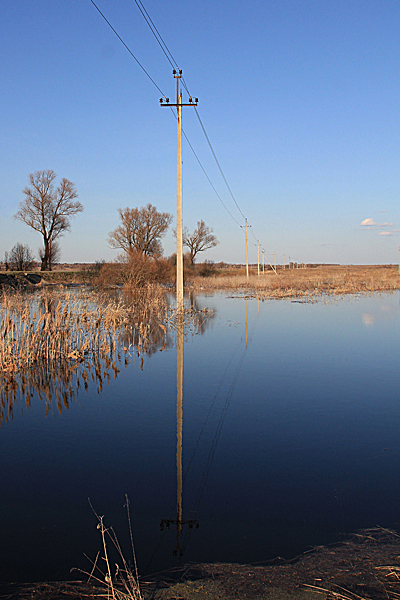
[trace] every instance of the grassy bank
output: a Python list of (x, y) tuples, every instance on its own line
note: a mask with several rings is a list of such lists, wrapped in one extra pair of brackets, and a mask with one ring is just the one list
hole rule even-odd
[(206, 277), (195, 276), (192, 281), (193, 288), (200, 291), (225, 290), (254, 294), (261, 298), (284, 298), (303, 297), (303, 298), (326, 295), (343, 295), (359, 293), (380, 292), (387, 292), (398, 290), (400, 286), (400, 274), (397, 266), (322, 266), (313, 268), (289, 269), (274, 271), (269, 270), (264, 275), (261, 271), (259, 276), (251, 270), (248, 280), (244, 273), (234, 274), (227, 272)]
[[(185, 287), (200, 292), (218, 290), (222, 290), (255, 295), (261, 298), (294, 298), (298, 297), (309, 298), (326, 295), (341, 295), (376, 292), (391, 292), (400, 288), (400, 276), (398, 267), (393, 265), (371, 266), (356, 266), (324, 265), (304, 268), (268, 270), (257, 275), (257, 269), (251, 268), (247, 279), (244, 268), (217, 267), (204, 269), (203, 265), (185, 268)], [(85, 284), (101, 288), (120, 286), (135, 288), (154, 283), (170, 287), (175, 286), (174, 269), (156, 268), (149, 260), (149, 264), (139, 264), (141, 268), (118, 264), (106, 264), (97, 269), (60, 270), (41, 273), (0, 273), (0, 287), (14, 287)]]

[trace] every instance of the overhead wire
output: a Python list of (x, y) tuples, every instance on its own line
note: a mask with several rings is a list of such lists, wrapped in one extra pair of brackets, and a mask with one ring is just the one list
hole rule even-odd
[[(161, 35), (154, 24), (140, 0), (134, 0), (138, 7), (142, 15), (164, 53), (168, 61), (173, 68), (177, 68), (177, 63), (168, 48)], [(130, 49), (94, 1), (95, 0), (90, 0), (93, 5), (107, 24), (139, 66), (163, 97), (165, 97), (164, 93), (140, 62)], [(208, 181), (217, 197), (231, 218), (240, 226), (240, 225), (222, 200), (201, 162), (191, 143), (185, 131), (182, 130), (184, 136), (188, 144)], [(181, 80), (185, 90), (189, 93), (187, 85), (182, 76)], [(171, 109), (176, 119), (176, 113)]]
[(140, 0), (134, 0), (140, 11), (145, 20), (153, 34), (156, 40), (160, 46), (168, 61), (173, 68), (178, 68), (178, 64), (172, 55), (162, 37), (143, 4)]
[[(172, 67), (178, 70), (178, 64), (172, 55), (168, 47), (141, 1), (142, 0), (134, 0), (145, 20), (166, 57)], [(199, 114), (196, 105), (195, 108), (195, 112), (200, 124), (210, 149), (220, 172), (222, 177), (233, 200), (241, 215), (245, 219), (244, 215), (234, 196), (219, 162), (208, 135)], [(181, 78), (182, 84), (189, 96), (191, 96), (189, 89), (185, 81), (183, 75)]]
[(161, 94), (162, 96), (166, 96), (150, 75), (140, 62), (127, 45), (111, 24), (94, 1), (95, 0), (90, 0), (93, 5), (114, 33), (126, 49), (149, 79)]
[(197, 107), (195, 107), (195, 111), (200, 124), (210, 149), (217, 165), (223, 179), (232, 198), (235, 204), (243, 218), (246, 219), (246, 218), (239, 206), (234, 196), (221, 167), (211, 143), (197, 110)]

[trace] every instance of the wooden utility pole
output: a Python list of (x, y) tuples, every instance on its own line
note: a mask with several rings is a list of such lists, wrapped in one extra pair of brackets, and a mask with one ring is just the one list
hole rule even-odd
[(247, 230), (247, 219), (245, 219), (245, 237), (246, 255), (246, 275), (247, 279), (249, 279), (249, 275), (248, 258), (248, 249)]
[(176, 295), (178, 312), (182, 312), (183, 308), (183, 217), (182, 186), (182, 106), (197, 106), (198, 101), (195, 97), (194, 102), (190, 96), (188, 104), (182, 104), (182, 94), (179, 90), (179, 81), (182, 76), (182, 70), (177, 71), (173, 69), (173, 76), (176, 80), (176, 104), (169, 103), (169, 98), (160, 98), (160, 106), (176, 107), (177, 113), (177, 220), (176, 227), (177, 249)]
[(283, 254), (283, 268), (285, 271), (285, 256), (286, 256), (284, 252)]
[(274, 251), (274, 266), (276, 272), (276, 254)]
[(258, 274), (258, 278), (260, 274), (259, 254), (259, 242), (257, 239), (257, 258)]
[(263, 248), (262, 252), (263, 258), (263, 275), (265, 272), (265, 251)]

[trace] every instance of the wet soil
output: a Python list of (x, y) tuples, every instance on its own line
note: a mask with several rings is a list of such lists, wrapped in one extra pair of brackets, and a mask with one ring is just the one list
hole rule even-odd
[[(308, 600), (320, 598), (327, 600), (394, 600), (400, 598), (400, 536), (395, 532), (380, 527), (360, 532), (338, 545), (318, 547), (289, 562), (278, 559), (273, 563), (253, 565), (225, 564), (191, 564), (181, 568), (140, 582), (142, 597), (147, 600)], [(94, 587), (82, 582), (11, 585), (0, 586), (0, 597), (18, 600), (67, 600), (111, 597), (104, 588)]]

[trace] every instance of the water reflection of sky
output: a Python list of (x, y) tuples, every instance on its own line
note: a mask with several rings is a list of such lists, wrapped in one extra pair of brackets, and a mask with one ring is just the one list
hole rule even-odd
[[(185, 532), (183, 560), (258, 561), (278, 555), (290, 557), (313, 545), (339, 540), (343, 532), (376, 525), (396, 527), (400, 459), (399, 298), (395, 294), (307, 304), (287, 301), (249, 301), (246, 335), (246, 301), (218, 295), (197, 298), (198, 306), (214, 308), (214, 316), (204, 334), (187, 334), (184, 348), (183, 513), (186, 519), (196, 516), (200, 528)], [(168, 349), (144, 358), (143, 372), (137, 358), (98, 394), (95, 388), (82, 395), (60, 415), (54, 410), (46, 419), (39, 401), (32, 400), (28, 415), (15, 414), (13, 420), (0, 428), (3, 488), (0, 517), (5, 543), (1, 543), (2, 578), (67, 578), (70, 566), (88, 567), (81, 553), (94, 554), (99, 547), (95, 519), (87, 505), (87, 497), (125, 539), (124, 493), (130, 497), (139, 569), (150, 572), (174, 564), (175, 531), (159, 531), (160, 519), (174, 518), (176, 505), (176, 350)]]

